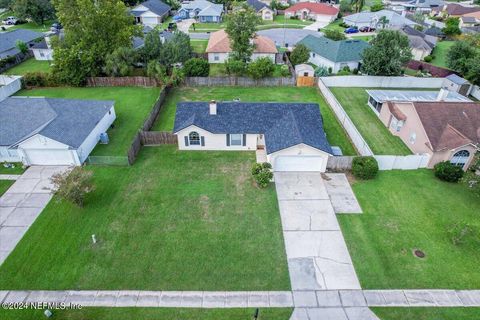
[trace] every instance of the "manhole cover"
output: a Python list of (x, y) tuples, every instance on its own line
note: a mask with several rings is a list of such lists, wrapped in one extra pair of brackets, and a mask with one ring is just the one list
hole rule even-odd
[(415, 256), (419, 258), (423, 258), (425, 257), (425, 253), (422, 251), (418, 249), (415, 249), (413, 253), (414, 253)]

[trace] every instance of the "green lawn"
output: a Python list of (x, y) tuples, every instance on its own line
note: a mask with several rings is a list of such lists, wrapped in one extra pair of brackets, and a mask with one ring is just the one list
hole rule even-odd
[(343, 33), (345, 29), (344, 27), (340, 26), (340, 25), (343, 21), (342, 19), (338, 19), (333, 22), (329, 24), (320, 31), (331, 30), (335, 30), (339, 31)]
[(14, 75), (24, 75), (25, 73), (34, 72), (41, 72), (46, 73), (50, 72), (50, 67), (51, 61), (45, 61), (35, 60), (35, 58), (31, 58), (14, 67), (6, 71), (5, 74)]
[[(135, 164), (129, 167), (89, 166), (94, 173), (95, 191), (87, 198), (85, 207), (80, 209), (68, 203), (52, 200), (12, 253), (0, 267), (0, 289), (83, 289), (192, 290), (291, 290), (277, 200), (274, 186), (261, 190), (255, 186), (249, 171), (255, 160), (255, 152), (206, 152), (178, 151), (177, 146), (143, 147)], [(96, 234), (98, 245), (91, 245), (91, 234)]]
[(209, 40), (203, 40), (191, 39), (190, 42), (194, 52), (201, 54), (205, 53), (207, 47), (208, 41)]
[(380, 155), (407, 155), (412, 153), (399, 137), (393, 136), (367, 104), (368, 96), (364, 88), (334, 87), (336, 88), (330, 88), (349, 116), (374, 153)]
[(99, 156), (126, 156), (128, 150), (136, 133), (146, 119), (159, 95), (160, 89), (156, 88), (124, 87), (107, 87), (85, 88), (45, 88), (26, 90), (21, 91), (18, 95), (29, 96), (42, 96), (54, 98), (71, 98), (84, 99), (111, 100), (115, 100), (115, 109), (117, 117), (114, 123), (115, 127), (108, 130), (110, 141), (108, 145), (99, 145), (93, 150), (92, 155)]
[(0, 180), (0, 196), (2, 196), (10, 187), (15, 181), (13, 180)]
[(286, 19), (284, 15), (275, 15), (273, 21), (266, 20), (262, 20), (260, 25), (257, 26), (257, 29), (260, 30), (272, 28), (296, 28), (301, 29), (313, 23), (313, 21), (305, 21), (298, 19), (291, 19), (287, 18)]
[(424, 308), (420, 307), (412, 308), (392, 308), (371, 308), (377, 316), (378, 316), (383, 320), (403, 320), (407, 319), (424, 320), (457, 320), (480, 319), (480, 308), (430, 308), (432, 307)]
[(174, 90), (169, 94), (161, 111), (159, 117), (152, 130), (167, 131), (173, 130), (176, 106), (177, 103), (183, 101), (209, 101), (213, 99), (220, 101), (229, 101), (239, 97), (242, 101), (261, 102), (304, 102), (319, 103), (324, 122), (324, 127), (330, 144), (336, 146), (340, 146), (345, 155), (355, 155), (356, 152), (342, 127), (335, 117), (332, 111), (323, 98), (317, 88), (313, 87), (277, 87), (273, 88), (269, 87), (198, 87), (194, 88), (188, 87), (182, 87)]
[[(480, 221), (477, 216), (480, 211), (480, 199), (462, 184), (442, 182), (436, 178), (431, 170), (381, 171), (376, 179), (369, 181), (354, 182), (353, 189), (364, 213), (360, 215), (337, 215), (363, 289), (399, 289), (403, 288), (414, 289), (428, 288), (459, 289), (478, 289), (480, 285), (480, 270), (478, 263), (480, 256), (478, 237), (466, 238), (465, 243), (458, 245), (452, 243), (452, 236), (449, 232), (455, 223), (467, 222), (478, 233), (480, 229)], [(412, 253), (414, 249), (421, 249), (427, 256), (423, 259), (417, 258)]]
[(0, 174), (21, 174), (25, 171), (23, 168), (23, 164), (21, 163), (12, 163), (16, 166), (13, 168), (8, 168), (3, 166), (3, 163), (0, 162)]
[(217, 31), (226, 27), (226, 23), (224, 22), (220, 22), (222, 23), (195, 23), (190, 26), (189, 31), (190, 32), (212, 32)]
[(34, 22), (30, 22), (23, 24), (16, 25), (9, 28), (8, 27), (8, 31), (11, 31), (17, 29), (26, 29), (39, 32), (44, 32), (49, 31), (51, 26), (55, 21), (56, 20), (47, 20), (42, 24), (38, 24)]
[[(133, 319), (138, 320), (156, 320), (160, 319), (179, 320), (222, 320), (226, 319), (237, 320), (241, 320), (252, 319), (256, 309), (206, 309), (184, 308), (84, 308), (80, 310), (53, 310), (54, 316), (50, 319), (57, 320), (84, 320), (88, 319), (103, 320)], [(44, 319), (43, 310), (8, 310), (0, 309), (0, 318), (4, 320), (33, 320)], [(288, 320), (292, 312), (291, 308), (270, 308), (268, 309), (260, 309), (259, 314), (259, 320)]]
[(438, 41), (432, 53), (435, 57), (431, 62), (431, 64), (441, 67), (447, 68), (446, 61), (446, 55), (448, 51), (453, 45), (456, 41)]
[(368, 36), (362, 35), (361, 34), (357, 36), (355, 35), (353, 35), (349, 38), (346, 39), (357, 40), (362, 40), (368, 42), (374, 38), (376, 36), (372, 35), (366, 35)]

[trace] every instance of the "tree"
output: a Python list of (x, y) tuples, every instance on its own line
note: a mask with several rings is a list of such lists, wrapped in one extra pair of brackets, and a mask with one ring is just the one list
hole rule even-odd
[(446, 57), (446, 61), (447, 67), (464, 75), (468, 72), (469, 68), (470, 60), (475, 57), (476, 51), (474, 47), (469, 43), (465, 41), (456, 41), (452, 47), (448, 51)]
[(348, 0), (341, 0), (339, 10), (340, 8), (340, 13), (345, 14), (343, 13), (348, 13), (352, 11), (352, 6), (350, 1)]
[(166, 67), (162, 65), (159, 61), (153, 60), (152, 60), (148, 62), (146, 73), (147, 71), (147, 76), (155, 79), (160, 82), (164, 82), (167, 76), (167, 72)]
[(377, 4), (373, 4), (370, 8), (371, 13), (372, 12), (376, 12), (384, 9), (384, 4), (382, 3), (375, 3)]
[(14, 0), (12, 7), (13, 10), (18, 17), (24, 19), (30, 19), (39, 24), (43, 24), (45, 20), (50, 19), (54, 17), (54, 9), (50, 1), (51, 0)]
[(186, 76), (201, 77), (207, 77), (209, 74), (209, 64), (207, 60), (199, 58), (193, 58), (188, 60), (187, 60), (184, 65), (184, 71)]
[(95, 76), (101, 73), (105, 65), (106, 56), (118, 47), (132, 47), (132, 36), (141, 36), (141, 27), (133, 25), (133, 19), (122, 1), (118, 0), (53, 0), (57, 13), (58, 18), (64, 27), (65, 35), (62, 41), (53, 42), (55, 61), (53, 71), (58, 77), (60, 81), (73, 85), (79, 85), (83, 84), (87, 76)]
[(412, 19), (412, 20), (421, 25), (425, 21), (425, 17), (423, 13), (421, 11), (417, 11), (413, 14)]
[(344, 40), (346, 39), (346, 37), (344, 33), (338, 30), (332, 29), (326, 29), (324, 32), (324, 36), (327, 38), (335, 41)]
[(131, 72), (133, 68), (133, 65), (135, 61), (135, 52), (133, 48), (119, 47), (106, 57), (105, 73), (110, 76), (128, 76)]
[(385, 29), (387, 25), (388, 25), (390, 21), (389, 20), (386, 16), (383, 16), (379, 18), (379, 24), (383, 27), (381, 28)]
[(309, 50), (305, 45), (301, 44), (300, 44), (295, 47), (290, 55), (290, 59), (291, 63), (295, 66), (295, 65), (307, 62), (309, 58)]
[(17, 40), (15, 44), (16, 48), (23, 54), (26, 54), (28, 51), (28, 45), (24, 42), (20, 40)]
[(247, 63), (241, 60), (237, 60), (233, 58), (230, 58), (225, 61), (225, 68), (226, 72), (230, 75), (241, 76), (245, 74), (247, 69)]
[(445, 22), (445, 26), (442, 30), (442, 32), (446, 35), (450, 36), (457, 35), (461, 34), (461, 31), (459, 27), (460, 22), (459, 18), (455, 17), (449, 17)]
[(144, 59), (144, 61), (156, 60), (160, 59), (162, 47), (162, 43), (160, 35), (160, 31), (156, 28), (147, 33), (145, 37), (144, 45), (141, 51)]
[(12, 10), (12, 8), (14, 0), (0, 0), (0, 8), (3, 8), (8, 10)]
[(249, 61), (254, 49), (254, 45), (252, 39), (255, 37), (256, 27), (260, 22), (260, 17), (258, 17), (254, 9), (245, 4), (239, 9), (235, 10), (226, 16), (226, 26), (225, 30), (230, 40), (230, 46), (232, 50), (231, 56), (235, 59), (247, 62)]
[(164, 43), (161, 50), (161, 54), (159, 59), (162, 64), (168, 67), (172, 66), (176, 63), (183, 63), (192, 57), (193, 51), (190, 43), (190, 39), (188, 35), (182, 32), (178, 31), (174, 35), (170, 40)]
[(86, 195), (94, 190), (94, 186), (92, 182), (92, 178), (93, 172), (85, 170), (84, 167), (76, 166), (71, 172), (59, 173), (52, 176), (51, 180), (55, 188), (53, 193), (60, 198), (83, 208)]
[(354, 10), (357, 13), (361, 11), (365, 3), (365, 0), (352, 0), (351, 3)]
[(466, 74), (466, 78), (474, 84), (476, 85), (480, 85), (480, 54), (477, 53), (477, 54), (474, 58), (470, 59), (469, 66), (469, 68)]
[(248, 72), (250, 76), (254, 79), (259, 79), (271, 76), (275, 70), (275, 66), (272, 60), (268, 57), (261, 57), (252, 62), (248, 65)]
[(362, 55), (363, 59), (362, 72), (369, 75), (386, 76), (396, 76), (401, 75), (403, 66), (406, 63), (412, 58), (412, 54), (409, 44), (408, 37), (397, 31), (383, 29), (379, 32), (375, 38), (370, 41), (371, 47), (365, 49)]

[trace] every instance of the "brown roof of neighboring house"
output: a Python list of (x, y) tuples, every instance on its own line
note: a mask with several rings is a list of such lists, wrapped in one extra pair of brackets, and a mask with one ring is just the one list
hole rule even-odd
[(339, 9), (331, 5), (321, 3), (301, 2), (292, 6), (285, 10), (285, 12), (291, 12), (293, 13), (300, 10), (307, 9), (312, 12), (318, 14), (331, 15), (333, 16), (338, 14), (339, 10)]
[(480, 103), (428, 102), (412, 102), (415, 108), (434, 151), (438, 151), (444, 149), (453, 149), (471, 143), (480, 147)]
[(469, 7), (454, 3), (450, 3), (446, 6), (445, 10), (441, 7), (436, 8), (435, 12), (436, 11), (445, 11), (450, 15), (457, 16), (461, 16), (470, 13), (480, 11), (480, 7)]
[[(227, 53), (231, 52), (230, 41), (226, 32), (222, 29), (211, 34), (208, 43), (206, 50), (207, 53)], [(273, 40), (265, 36), (257, 35), (254, 39), (255, 48), (254, 51), (256, 53), (277, 53), (278, 51)]]
[(393, 103), (391, 101), (387, 101), (387, 105), (391, 113), (397, 120), (401, 120), (405, 121), (407, 118), (405, 114)]

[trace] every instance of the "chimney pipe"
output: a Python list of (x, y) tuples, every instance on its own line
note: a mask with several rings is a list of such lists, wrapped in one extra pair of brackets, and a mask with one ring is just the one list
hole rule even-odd
[(211, 100), (209, 104), (209, 109), (210, 115), (216, 115), (217, 113), (217, 104), (215, 100)]
[(445, 100), (447, 97), (449, 93), (449, 90), (445, 88), (442, 87), (438, 93), (436, 100), (437, 101), (445, 101)]

